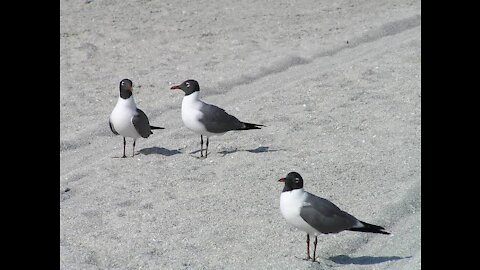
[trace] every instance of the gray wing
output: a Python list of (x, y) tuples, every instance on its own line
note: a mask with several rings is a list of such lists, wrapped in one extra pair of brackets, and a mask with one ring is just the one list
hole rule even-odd
[(214, 133), (223, 133), (231, 130), (235, 130), (243, 128), (244, 124), (235, 117), (225, 112), (225, 110), (214, 105), (203, 103), (203, 105), (199, 110), (203, 113), (203, 117), (199, 121), (205, 125), (207, 131)]
[(357, 224), (357, 219), (351, 215), (343, 211), (329, 201), (307, 192), (307, 197), (302, 208), (301, 207), (300, 215), (305, 221), (320, 232), (327, 234), (328, 233), (336, 233), (351, 228)]
[(109, 118), (109, 125), (111, 130), (115, 135), (119, 135), (118, 131), (117, 133), (116, 131), (113, 126), (113, 125), (110, 120)]
[(136, 130), (143, 138), (147, 138), (152, 134), (148, 118), (145, 113), (141, 110), (137, 108), (137, 113), (136, 115), (132, 117), (132, 122)]

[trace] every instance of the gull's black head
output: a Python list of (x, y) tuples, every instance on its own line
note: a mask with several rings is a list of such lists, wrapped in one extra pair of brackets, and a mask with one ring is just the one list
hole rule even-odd
[(124, 99), (128, 99), (132, 94), (133, 88), (133, 84), (131, 80), (127, 79), (123, 79), (120, 83), (120, 97)]
[(185, 92), (185, 96), (189, 95), (197, 91), (200, 91), (200, 88), (198, 82), (194, 80), (187, 80), (182, 83), (183, 84), (173, 86), (171, 87), (172, 91), (174, 89), (180, 89)]
[(290, 191), (297, 189), (303, 188), (303, 179), (299, 173), (295, 172), (289, 172), (286, 177), (279, 180), (277, 181), (282, 182), (284, 182), (285, 185), (283, 191), (281, 192)]

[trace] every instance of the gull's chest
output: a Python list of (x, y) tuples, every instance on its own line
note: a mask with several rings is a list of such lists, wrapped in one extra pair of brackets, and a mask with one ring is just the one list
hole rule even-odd
[(304, 197), (300, 194), (293, 191), (289, 191), (291, 192), (282, 192), (280, 200), (280, 208), (281, 212), (285, 219), (289, 220), (298, 217), (300, 217), (300, 212), (303, 202)]
[(300, 212), (306, 198), (307, 194), (298, 190), (294, 190), (287, 192), (282, 192), (280, 200), (280, 208), (282, 215), (286, 220), (289, 224), (301, 230), (313, 235), (318, 233), (318, 231), (312, 227), (300, 216)]
[(121, 135), (125, 137), (130, 137), (135, 138), (139, 137), (139, 135), (132, 123), (132, 119), (135, 114), (135, 110), (125, 106), (116, 106), (112, 112), (110, 116), (110, 121), (114, 127), (117, 132)]
[(197, 132), (201, 133), (206, 131), (205, 127), (199, 120), (202, 118), (203, 114), (200, 110), (201, 104), (200, 102), (192, 102), (191, 100), (183, 98), (185, 99), (182, 102), (182, 120), (186, 127), (196, 132)]

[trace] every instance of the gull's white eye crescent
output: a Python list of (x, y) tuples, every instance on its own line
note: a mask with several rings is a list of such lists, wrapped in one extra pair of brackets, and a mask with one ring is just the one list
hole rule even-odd
[(186, 85), (188, 88), (190, 85), (190, 83), (187, 82)]

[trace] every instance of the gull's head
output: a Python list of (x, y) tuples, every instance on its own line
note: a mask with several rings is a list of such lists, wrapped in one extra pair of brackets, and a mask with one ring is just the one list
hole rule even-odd
[(133, 91), (133, 84), (131, 80), (127, 79), (122, 79), (119, 86), (120, 90), (120, 95), (123, 99), (127, 99), (132, 95)]
[(299, 173), (295, 172), (289, 172), (286, 177), (278, 180), (279, 182), (283, 182), (285, 184), (283, 192), (284, 191), (289, 191), (303, 188), (303, 179)]
[(200, 88), (198, 82), (195, 80), (187, 80), (182, 83), (183, 84), (177, 85), (175, 85), (170, 88), (172, 90), (178, 89), (182, 90), (185, 94), (186, 96), (191, 94), (197, 91), (200, 91)]

